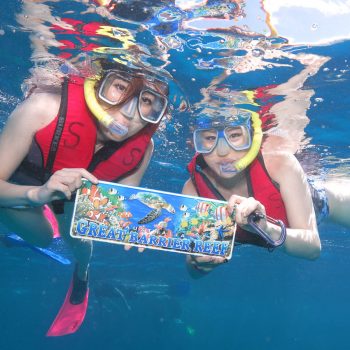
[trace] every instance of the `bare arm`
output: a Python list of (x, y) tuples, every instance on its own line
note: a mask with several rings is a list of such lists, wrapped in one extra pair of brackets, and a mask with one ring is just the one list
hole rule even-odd
[(41, 205), (56, 199), (65, 198), (69, 198), (72, 192), (81, 185), (81, 177), (85, 177), (96, 183), (97, 179), (84, 169), (64, 169), (57, 172), (42, 186), (24, 186), (10, 183), (8, 180), (28, 153), (36, 131), (43, 127), (52, 121), (56, 115), (60, 104), (60, 95), (44, 94), (35, 94), (18, 106), (9, 118), (6, 126), (0, 136), (0, 171), (0, 206), (7, 207), (22, 205)]
[(30, 204), (27, 193), (33, 186), (21, 186), (12, 184), (7, 181), (28, 153), (33, 138), (36, 131), (50, 120), (49, 109), (42, 108), (43, 101), (47, 98), (55, 107), (55, 97), (39, 94), (31, 97), (18, 106), (10, 116), (6, 125), (0, 136), (0, 162), (2, 165), (0, 169), (0, 206), (28, 205)]
[(182, 190), (182, 194), (187, 195), (198, 196), (198, 194), (194, 185), (191, 179), (188, 179), (184, 185)]
[[(317, 227), (317, 224), (310, 191), (306, 176), (296, 158), (292, 155), (282, 153), (278, 154), (274, 153), (265, 157), (266, 167), (270, 175), (279, 185), (282, 198), (286, 208), (290, 228), (287, 231), (287, 237), (284, 246), (287, 253), (292, 255), (309, 259), (314, 259), (318, 257), (321, 249), (321, 245)], [(276, 230), (272, 226), (271, 231)]]

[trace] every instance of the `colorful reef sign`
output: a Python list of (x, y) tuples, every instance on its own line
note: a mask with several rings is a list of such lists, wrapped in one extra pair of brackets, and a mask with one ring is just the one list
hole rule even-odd
[(159, 191), (99, 181), (98, 185), (85, 181), (77, 193), (71, 228), (71, 236), (75, 238), (84, 238), (109, 243), (126, 244), (141, 247), (204, 256), (219, 256), (229, 259), (232, 255), (236, 228), (236, 224), (231, 218), (227, 211), (226, 202)]

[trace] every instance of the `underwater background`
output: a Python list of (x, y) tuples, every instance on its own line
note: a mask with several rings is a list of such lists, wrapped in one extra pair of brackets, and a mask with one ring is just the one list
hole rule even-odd
[[(155, 152), (142, 183), (144, 187), (180, 193), (187, 176), (186, 166), (195, 151), (187, 144), (192, 113), (198, 103), (205, 104), (207, 94), (224, 94), (223, 99), (230, 101), (234, 91), (253, 91), (263, 87), (283, 84), (303, 71), (310, 61), (326, 57), (330, 58), (315, 71), (307, 72), (302, 85), (296, 89), (301, 95), (292, 94), (291, 100), (301, 105), (305, 96), (309, 96), (304, 113), (276, 120), (267, 132), (267, 142), (277, 135), (293, 141), (284, 145), (295, 150), (309, 176), (315, 179), (349, 177), (349, 130), (350, 126), (349, 69), (350, 40), (347, 30), (350, 17), (350, 5), (345, 1), (296, 2), (293, 6), (287, 2), (261, 1), (193, 2), (193, 8), (185, 8), (182, 1), (121, 1), (113, 18), (83, 1), (14, 1), (0, 3), (0, 129), (4, 125), (10, 113), (23, 98), (23, 82), (37, 69), (47, 67), (49, 61), (65, 63), (68, 68), (97, 54), (127, 59), (123, 55), (127, 52), (172, 74), (178, 94), (173, 94), (173, 114), (155, 138)], [(322, 244), (322, 255), (317, 261), (307, 261), (290, 257), (277, 250), (271, 253), (264, 249), (251, 246), (236, 247), (232, 260), (202, 279), (194, 280), (189, 277), (183, 255), (148, 250), (141, 254), (134, 249), (126, 253), (122, 247), (95, 243), (90, 275), (90, 302), (85, 320), (78, 333), (60, 338), (46, 338), (45, 334), (61, 305), (72, 274), (73, 266), (62, 265), (26, 247), (9, 247), (0, 244), (0, 349), (7, 350), (48, 348), (105, 349), (194, 349), (325, 349), (344, 348), (348, 346), (350, 278), (350, 230), (325, 221), (319, 227)], [(259, 99), (260, 107), (288, 101), (288, 90), (278, 95)], [(54, 251), (69, 259), (73, 258), (64, 243), (56, 241)], [(62, 29), (62, 17), (82, 22), (74, 28)], [(84, 25), (97, 22), (106, 26), (100, 34)], [(182, 108), (184, 103), (194, 108)], [(167, 22), (160, 21), (166, 14)]]

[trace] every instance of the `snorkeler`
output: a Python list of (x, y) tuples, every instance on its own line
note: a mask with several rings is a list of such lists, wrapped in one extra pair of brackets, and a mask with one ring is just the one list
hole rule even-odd
[(88, 298), (88, 269), (92, 248), (91, 243), (69, 237), (70, 221), (72, 213), (74, 192), (82, 185), (82, 177), (96, 184), (100, 180), (112, 181), (135, 186), (139, 184), (151, 158), (153, 150), (152, 136), (166, 112), (168, 103), (168, 86), (165, 80), (146, 70), (130, 69), (120, 64), (100, 61), (101, 73), (98, 77), (82, 78), (74, 75), (64, 79), (60, 93), (46, 92), (35, 88), (29, 97), (13, 111), (0, 137), (0, 161), (2, 165), (0, 172), (0, 222), (9, 232), (14, 232), (30, 243), (39, 246), (48, 246), (58, 225), (60, 234), (69, 244), (77, 261), (73, 279), (64, 304), (47, 335), (62, 335), (74, 332), (80, 327), (85, 315)]
[[(274, 240), (278, 240), (281, 234), (281, 228), (270, 221), (269, 217), (280, 220), (287, 226), (287, 235), (283, 246), (287, 254), (308, 259), (315, 259), (320, 255), (321, 245), (316, 223), (327, 216), (337, 222), (350, 226), (349, 221), (346, 217), (346, 211), (350, 204), (350, 197), (339, 193), (339, 186), (329, 182), (325, 183), (324, 189), (317, 189), (310, 185), (300, 164), (292, 154), (285, 152), (261, 152), (262, 135), (261, 121), (257, 113), (246, 110), (236, 109), (236, 113), (224, 114), (222, 109), (218, 116), (198, 114), (194, 124), (193, 143), (197, 153), (188, 166), (191, 177), (183, 187), (183, 194), (204, 197), (228, 201), (229, 208), (239, 226), (235, 242), (252, 244), (267, 247), (266, 242), (254, 232), (248, 224), (248, 216), (255, 211), (263, 213), (263, 218), (259, 220), (258, 226)], [(187, 263), (200, 272), (208, 272), (217, 265), (225, 261), (221, 258), (187, 256)]]
[[(292, 255), (310, 259), (314, 259), (319, 256), (321, 247), (311, 195), (305, 174), (295, 157), (285, 153), (265, 154), (260, 151), (262, 139), (261, 122), (257, 113), (241, 110), (237, 110), (235, 114), (215, 117), (202, 115), (197, 116), (194, 128), (193, 141), (197, 154), (192, 160), (188, 167), (191, 177), (186, 183), (183, 189), (184, 194), (224, 200), (228, 201), (230, 209), (240, 227), (237, 232), (236, 242), (266, 246), (264, 241), (259, 237), (249, 232), (247, 221), (248, 216), (255, 211), (263, 213), (265, 217), (257, 224), (275, 240), (279, 239), (281, 228), (267, 221), (266, 215), (283, 221), (288, 228), (286, 240), (284, 246), (286, 252)], [(214, 265), (222, 262), (220, 258), (202, 258), (190, 257), (187, 261), (198, 269), (206, 271)]]

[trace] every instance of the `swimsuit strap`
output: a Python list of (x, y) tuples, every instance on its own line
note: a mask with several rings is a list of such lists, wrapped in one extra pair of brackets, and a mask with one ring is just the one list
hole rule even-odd
[(61, 138), (64, 126), (66, 119), (68, 99), (68, 80), (69, 79), (65, 78), (62, 86), (61, 101), (58, 114), (58, 119), (55, 130), (50, 147), (48, 155), (47, 162), (45, 169), (46, 175), (48, 178), (52, 172), (53, 167), (57, 152), (59, 143)]

